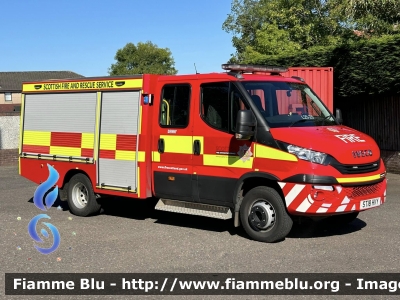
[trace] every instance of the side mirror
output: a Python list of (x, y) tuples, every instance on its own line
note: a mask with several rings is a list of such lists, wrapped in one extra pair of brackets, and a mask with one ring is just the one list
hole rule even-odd
[(339, 124), (342, 124), (343, 121), (342, 116), (341, 110), (337, 108), (336, 111), (336, 119)]
[(239, 110), (237, 114), (236, 131), (236, 132), (235, 136), (237, 140), (249, 140), (254, 134), (254, 130), (256, 123), (256, 121), (254, 117), (252, 112), (249, 110)]

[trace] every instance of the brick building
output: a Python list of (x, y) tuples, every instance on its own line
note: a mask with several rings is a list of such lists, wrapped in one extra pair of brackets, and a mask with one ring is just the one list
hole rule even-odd
[(36, 81), (52, 79), (59, 79), (80, 78), (85, 76), (69, 71), (30, 71), (26, 72), (0, 72), (0, 113), (4, 113), (8, 112), (19, 111), (20, 106), (21, 102), (22, 82), (27, 81)]
[(18, 160), (18, 151), (19, 131), (20, 115), (21, 101), (22, 83), (26, 81), (37, 81), (53, 79), (63, 79), (82, 78), (82, 75), (69, 71), (31, 71), (27, 72), (0, 72), (0, 166), (3, 165), (15, 164)]

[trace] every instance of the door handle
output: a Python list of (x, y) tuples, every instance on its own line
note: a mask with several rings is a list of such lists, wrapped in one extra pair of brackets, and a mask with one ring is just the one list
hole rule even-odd
[(194, 155), (200, 155), (201, 151), (201, 145), (200, 140), (195, 140), (194, 142), (193, 149)]
[(160, 153), (164, 153), (165, 146), (164, 139), (160, 138), (158, 141), (158, 152)]

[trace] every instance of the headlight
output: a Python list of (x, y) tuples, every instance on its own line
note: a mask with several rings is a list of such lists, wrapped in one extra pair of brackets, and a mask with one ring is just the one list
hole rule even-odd
[(326, 158), (327, 158), (327, 154), (321, 152), (317, 152), (312, 150), (292, 145), (288, 145), (287, 148), (288, 152), (295, 155), (300, 159), (320, 164), (323, 164)]

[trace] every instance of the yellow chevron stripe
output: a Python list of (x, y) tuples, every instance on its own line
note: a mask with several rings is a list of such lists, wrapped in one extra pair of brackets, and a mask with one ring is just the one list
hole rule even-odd
[(192, 145), (193, 141), (193, 137), (191, 136), (185, 136), (161, 135), (160, 138), (164, 139), (165, 147), (164, 152), (167, 153), (193, 154), (193, 147)]
[(100, 149), (103, 150), (116, 150), (116, 145), (117, 135), (115, 134), (101, 134), (100, 137)]
[(203, 164), (207, 166), (215, 166), (226, 167), (243, 168), (247, 168), (251, 169), (253, 165), (253, 157), (246, 161), (242, 161), (239, 156), (219, 155), (214, 155), (204, 154), (203, 157)]
[(138, 162), (144, 162), (145, 160), (145, 152), (143, 151), (139, 151), (138, 153), (138, 157), (136, 157), (136, 151), (117, 150), (116, 149), (115, 159), (118, 160), (128, 160), (133, 161), (137, 159)]
[(82, 133), (81, 146), (81, 148), (92, 149), (93, 149), (94, 145), (94, 133)]
[(349, 183), (362, 182), (366, 182), (380, 179), (381, 178), (380, 174), (376, 174), (378, 175), (366, 176), (367, 177), (362, 177), (344, 178), (336, 178), (339, 183)]
[(145, 151), (138, 151), (138, 162), (145, 162)]
[(55, 155), (76, 156), (79, 157), (81, 156), (81, 148), (69, 147), (63, 147), (55, 146), (51, 146), (50, 149), (50, 154)]
[(255, 152), (254, 156), (258, 158), (263, 158), (279, 160), (292, 161), (298, 161), (297, 157), (295, 155), (288, 153), (284, 151), (269, 147), (258, 144), (255, 144)]
[(152, 161), (155, 162), (160, 162), (160, 153), (157, 151), (153, 151), (152, 154)]
[(51, 132), (33, 131), (24, 131), (23, 136), (23, 144), (26, 145), (45, 146), (50, 146), (51, 138)]
[(136, 160), (136, 151), (130, 151), (120, 150), (116, 150), (115, 157), (116, 160), (130, 160), (132, 161)]

